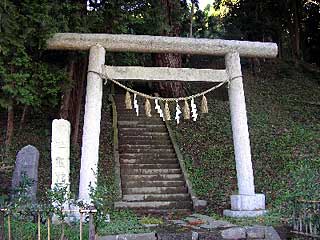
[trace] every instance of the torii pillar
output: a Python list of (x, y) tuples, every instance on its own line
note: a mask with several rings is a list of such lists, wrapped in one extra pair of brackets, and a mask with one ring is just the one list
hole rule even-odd
[(97, 182), (99, 151), (100, 122), (101, 118), (102, 97), (103, 89), (103, 80), (99, 75), (93, 72), (102, 72), (102, 68), (105, 62), (105, 49), (99, 45), (95, 45), (90, 48), (88, 71), (87, 80), (85, 109), (83, 130), (81, 156), (80, 182), (79, 187), (79, 200), (89, 204), (91, 201), (90, 193), (95, 189)]
[(262, 215), (266, 213), (265, 206), (265, 194), (255, 194), (253, 169), (252, 165), (250, 145), (248, 126), (247, 121), (245, 97), (244, 95), (242, 74), (240, 60), (239, 52), (231, 52), (225, 55), (225, 60), (226, 70), (230, 79), (230, 83), (228, 91), (233, 136), (234, 150), (236, 166), (238, 189), (238, 195), (231, 195), (231, 210), (224, 210), (223, 215), (231, 217), (253, 217)]

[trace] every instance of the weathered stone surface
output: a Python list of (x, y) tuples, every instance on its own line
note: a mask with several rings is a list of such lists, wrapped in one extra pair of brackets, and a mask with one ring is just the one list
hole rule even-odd
[(198, 232), (192, 232), (192, 238), (190, 239), (194, 240), (198, 240), (199, 238), (199, 236)]
[(170, 81), (168, 80), (177, 81), (187, 81), (191, 82), (195, 81), (218, 82), (223, 82), (228, 80), (228, 76), (225, 70), (202, 69), (180, 68), (156, 67), (144, 67), (122, 66), (105, 66), (104, 71), (106, 75), (110, 78), (116, 80), (128, 80), (132, 81), (136, 80), (153, 81)]
[(246, 211), (241, 211), (235, 210), (237, 211), (231, 210), (224, 210), (223, 213), (224, 216), (237, 218), (250, 217), (256, 217), (265, 215), (267, 212), (266, 210), (262, 210)]
[(185, 221), (181, 220), (172, 220), (172, 223), (179, 225), (184, 225), (187, 223)]
[(245, 228), (239, 227), (236, 227), (227, 229), (221, 231), (221, 235), (223, 239), (245, 239), (246, 237), (246, 232)]
[(29, 181), (31, 181), (31, 185), (29, 189), (28, 190), (28, 194), (32, 202), (36, 201), (38, 177), (39, 151), (34, 147), (35, 146), (29, 145), (21, 149), (18, 153), (16, 159), (15, 167), (12, 180), (12, 188), (13, 190), (17, 188), (20, 184), (23, 179), (25, 175)]
[[(226, 55), (225, 60), (226, 68), (228, 73), (231, 80), (228, 90), (230, 110), (232, 127), (233, 138), (237, 177), (238, 189), (240, 195), (255, 195), (254, 184), (254, 178), (251, 158), (251, 154), (249, 134), (247, 120), (246, 106), (241, 67), (239, 54), (235, 52), (231, 52)], [(238, 209), (231, 209), (234, 210), (240, 210)]]
[(204, 209), (207, 205), (207, 201), (205, 200), (195, 199), (193, 202), (193, 206), (196, 211), (199, 210)]
[(51, 188), (53, 189), (56, 187), (67, 187), (69, 191), (70, 181), (69, 183), (70, 165), (70, 137), (71, 129), (70, 122), (66, 120), (62, 119), (54, 119), (52, 123), (52, 132), (51, 149), (52, 171), (52, 179)]
[(98, 237), (97, 240), (156, 240), (156, 234), (154, 233), (143, 233), (139, 234), (124, 234), (108, 236)]
[(209, 216), (201, 214), (195, 213), (191, 215), (191, 217), (199, 219), (204, 221), (207, 222), (214, 221), (212, 220), (214, 219)]
[(158, 233), (157, 236), (157, 240), (183, 240), (192, 239), (192, 233), (190, 232), (186, 232), (188, 233)]
[(199, 240), (221, 240), (221, 235), (217, 232), (209, 232), (211, 233), (205, 232), (201, 232), (199, 235)]
[(231, 198), (231, 209), (234, 210), (250, 210), (248, 211), (257, 210), (264, 210), (265, 208), (265, 195), (263, 194), (256, 194), (252, 195), (232, 195)]
[(215, 220), (211, 217), (205, 215), (199, 214), (192, 214), (191, 217), (195, 218), (193, 219), (200, 221), (198, 220), (205, 222), (199, 226), (200, 228), (207, 229), (224, 228), (232, 227), (237, 226), (226, 221), (216, 220)]
[(254, 226), (250, 227), (246, 227), (247, 237), (249, 239), (263, 239), (265, 236), (265, 227), (261, 226)]
[(270, 227), (265, 227), (265, 239), (268, 240), (281, 240), (280, 236), (279, 235), (275, 229), (273, 227), (269, 226)]
[(277, 45), (274, 43), (241, 41), (214, 39), (202, 39), (174, 37), (152, 36), (145, 35), (105, 34), (90, 34), (68, 33), (56, 33), (47, 43), (48, 49), (67, 50), (87, 50), (94, 45), (99, 44), (104, 47), (107, 51), (123, 51), (157, 53), (173, 53), (196, 54), (223, 56), (229, 52), (235, 51), (239, 52), (241, 56), (252, 57), (276, 57), (278, 50)]
[(103, 82), (100, 76), (90, 71), (98, 72), (102, 72), (102, 66), (105, 62), (105, 49), (95, 43), (90, 49), (88, 72), (87, 80), (85, 109), (84, 118), (82, 142), (81, 157), (80, 179), (79, 186), (79, 199), (89, 203), (91, 200), (90, 194), (91, 188), (95, 189), (97, 182), (97, 178), (99, 154), (99, 141), (100, 131), (101, 109), (102, 104)]

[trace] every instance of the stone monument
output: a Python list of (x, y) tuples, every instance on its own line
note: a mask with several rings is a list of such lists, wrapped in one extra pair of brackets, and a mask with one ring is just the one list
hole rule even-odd
[(56, 187), (67, 187), (67, 192), (69, 192), (70, 186), (69, 178), (70, 170), (70, 124), (67, 120), (61, 119), (54, 119), (52, 125), (52, 137), (51, 148), (52, 170), (52, 181), (51, 188), (53, 189)]
[(24, 179), (25, 177), (30, 182), (30, 186), (28, 186), (27, 193), (30, 198), (31, 202), (36, 202), (37, 187), (38, 179), (38, 173), (39, 155), (39, 151), (34, 146), (30, 145), (23, 147), (18, 153), (16, 158), (15, 167), (12, 179), (12, 190), (14, 190), (18, 188)]

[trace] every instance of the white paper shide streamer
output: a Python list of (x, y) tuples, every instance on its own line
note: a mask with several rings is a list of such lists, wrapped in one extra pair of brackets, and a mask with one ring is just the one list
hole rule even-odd
[(192, 98), (191, 101), (191, 110), (193, 121), (196, 121), (197, 119), (198, 114), (197, 113), (197, 108), (195, 103), (194, 102), (194, 98)]
[(134, 108), (136, 112), (137, 116), (139, 116), (139, 106), (137, 101), (137, 97), (136, 99), (137, 95), (135, 93), (134, 95), (134, 101), (133, 105), (134, 103)]
[(164, 121), (165, 121), (164, 117), (163, 112), (159, 104), (158, 99), (155, 99), (155, 109), (160, 116), (163, 120)]
[(180, 122), (180, 114), (182, 113), (181, 110), (180, 106), (179, 105), (177, 100), (176, 103), (176, 112), (175, 119), (178, 125)]

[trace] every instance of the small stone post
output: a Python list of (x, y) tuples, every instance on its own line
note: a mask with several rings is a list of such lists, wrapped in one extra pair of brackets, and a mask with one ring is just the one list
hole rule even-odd
[(255, 194), (253, 169), (252, 166), (250, 144), (247, 120), (245, 99), (243, 87), (243, 81), (239, 53), (235, 52), (231, 52), (226, 55), (225, 59), (226, 69), (230, 79), (230, 85), (228, 90), (231, 115), (234, 148), (236, 165), (238, 188), (238, 195), (231, 195), (231, 210), (224, 210), (224, 215), (232, 217), (251, 217), (261, 215), (265, 213), (265, 196), (262, 194)]
[(102, 67), (105, 62), (105, 49), (99, 45), (95, 45), (90, 48), (89, 62), (87, 80), (86, 97), (84, 121), (82, 143), (81, 165), (80, 174), (79, 195), (79, 199), (90, 204), (90, 187), (95, 188), (97, 179), (97, 171), (99, 155), (99, 145), (100, 125), (102, 101), (103, 83), (103, 79), (97, 74), (93, 72), (102, 73)]
[(52, 182), (51, 189), (54, 189), (56, 187), (67, 187), (67, 192), (69, 192), (70, 184), (69, 178), (70, 170), (70, 134), (71, 130), (69, 121), (62, 119), (54, 119), (52, 125), (52, 137), (51, 148), (52, 170)]

